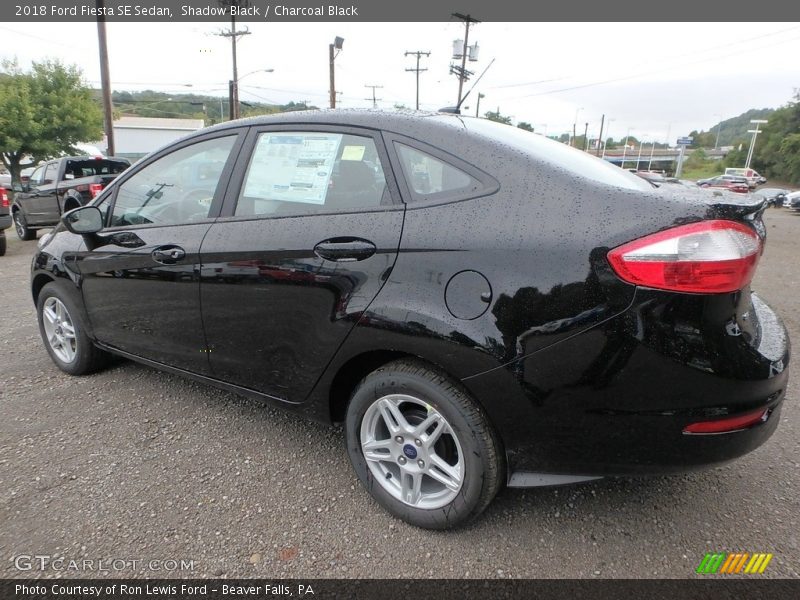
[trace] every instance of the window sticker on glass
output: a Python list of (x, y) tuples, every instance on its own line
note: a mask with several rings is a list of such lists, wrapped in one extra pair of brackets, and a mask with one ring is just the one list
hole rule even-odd
[(297, 202), (323, 205), (325, 201), (336, 156), (342, 139), (342, 134), (316, 134), (298, 135), (266, 134), (261, 136), (255, 148), (246, 183), (244, 195), (279, 201)]
[(365, 150), (365, 146), (346, 145), (343, 149), (341, 160), (346, 161), (362, 161), (364, 156)]

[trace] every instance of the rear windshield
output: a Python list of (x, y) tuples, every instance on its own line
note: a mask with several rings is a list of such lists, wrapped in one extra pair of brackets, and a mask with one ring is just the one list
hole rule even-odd
[(65, 169), (65, 175), (73, 175), (74, 179), (100, 175), (116, 175), (121, 173), (131, 165), (127, 160), (115, 159), (87, 159), (83, 160), (68, 160)]
[(607, 185), (636, 190), (653, 190), (653, 185), (641, 178), (610, 163), (567, 145), (515, 127), (494, 122), (487, 119), (478, 119), (471, 118), (462, 120), (468, 130), (488, 137), (522, 152), (539, 162), (552, 164), (571, 172), (577, 176), (593, 180)]

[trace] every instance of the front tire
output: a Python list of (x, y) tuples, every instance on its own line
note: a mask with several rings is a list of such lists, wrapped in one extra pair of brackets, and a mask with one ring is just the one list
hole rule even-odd
[(505, 469), (501, 445), (485, 414), (458, 384), (424, 363), (411, 360), (399, 360), (381, 367), (363, 379), (352, 396), (346, 415), (347, 450), (353, 467), (362, 483), (377, 501), (392, 514), (415, 526), (430, 529), (447, 529), (473, 519), (486, 508), (502, 485)]
[(37, 235), (37, 231), (29, 228), (24, 216), (20, 210), (15, 210), (13, 218), (16, 232), (20, 240), (25, 241), (30, 241), (36, 239)]
[(63, 371), (72, 375), (83, 375), (96, 371), (107, 364), (109, 355), (95, 347), (87, 335), (85, 326), (78, 308), (70, 296), (54, 281), (44, 286), (40, 292), (37, 302), (37, 311), (40, 333), (46, 349), (54, 363)]

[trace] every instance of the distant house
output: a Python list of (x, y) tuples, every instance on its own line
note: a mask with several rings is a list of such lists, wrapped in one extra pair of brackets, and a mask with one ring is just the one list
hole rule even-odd
[(115, 156), (128, 158), (135, 161), (169, 143), (204, 127), (204, 120), (197, 119), (155, 118), (124, 116), (113, 122), (115, 149)]

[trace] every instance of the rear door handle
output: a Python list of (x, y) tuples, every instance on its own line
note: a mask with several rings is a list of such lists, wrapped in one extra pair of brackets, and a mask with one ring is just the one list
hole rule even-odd
[(155, 262), (167, 265), (175, 264), (186, 256), (184, 249), (178, 246), (171, 245), (169, 246), (162, 246), (157, 248), (152, 251), (152, 257)]
[(349, 237), (338, 237), (325, 240), (320, 242), (313, 248), (316, 255), (324, 259), (339, 262), (351, 262), (364, 260), (374, 255), (376, 251), (376, 246), (371, 241), (359, 238)]

